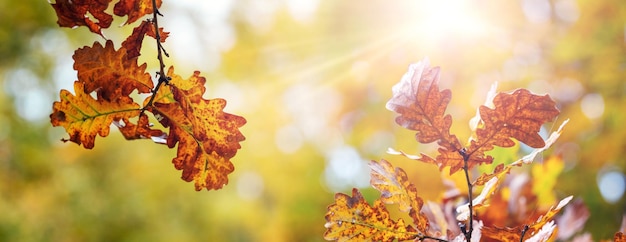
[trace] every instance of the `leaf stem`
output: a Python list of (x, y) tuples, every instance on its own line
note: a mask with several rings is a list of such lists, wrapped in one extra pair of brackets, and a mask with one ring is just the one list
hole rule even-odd
[(470, 216), (469, 223), (469, 228), (465, 233), (466, 241), (471, 241), (471, 238), (473, 230), (473, 186), (471, 182), (470, 183), (469, 172), (469, 168), (468, 161), (470, 156), (471, 155), (467, 153), (465, 148), (461, 149), (459, 152), (463, 158), (464, 162), (463, 170), (464, 170), (465, 175), (468, 188), (469, 210), (469, 218)]
[(153, 23), (155, 30), (155, 36), (157, 47), (158, 54), (157, 57), (159, 61), (159, 72), (157, 73), (159, 77), (156, 87), (152, 90), (152, 95), (149, 101), (142, 111), (147, 107), (151, 106), (158, 91), (164, 82), (166, 84), (169, 82), (170, 78), (166, 76), (164, 71), (165, 65), (163, 59), (163, 54), (169, 57), (169, 55), (164, 49), (161, 43), (161, 37), (159, 31), (158, 20), (158, 16), (164, 16), (158, 11), (156, 0), (152, 0), (153, 12)]

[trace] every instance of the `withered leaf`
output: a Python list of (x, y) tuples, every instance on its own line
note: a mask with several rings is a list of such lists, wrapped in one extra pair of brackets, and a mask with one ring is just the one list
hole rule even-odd
[[(126, 49), (128, 54), (127, 58), (131, 59), (140, 56), (140, 52), (144, 37), (147, 35), (156, 39), (156, 33), (155, 28), (153, 23), (149, 21), (143, 21), (140, 25), (133, 29), (132, 34), (122, 43), (122, 47)], [(165, 42), (166, 38), (169, 36), (169, 32), (164, 32), (163, 28), (159, 28), (159, 32), (160, 42)]]
[(148, 139), (150, 138), (159, 140), (167, 136), (165, 134), (163, 131), (156, 129), (152, 129), (146, 114), (141, 114), (138, 119), (137, 124), (133, 124), (128, 118), (123, 118), (120, 120), (113, 122), (119, 129), (122, 134), (127, 140), (142, 139)]
[(392, 220), (384, 204), (381, 200), (375, 200), (373, 207), (367, 203), (357, 188), (352, 189), (352, 197), (338, 192), (335, 196), (335, 203), (330, 205), (325, 216), (327, 222), (325, 226), (327, 229), (324, 235), (325, 240), (349, 241), (353, 240), (358, 241), (386, 241), (415, 239), (420, 235), (414, 228), (406, 224), (401, 218), (396, 221)]
[(394, 169), (394, 167), (384, 159), (379, 162), (373, 161), (369, 163), (371, 170), (371, 180), (370, 182), (373, 187), (381, 192), (380, 200), (385, 203), (390, 204), (399, 204), (399, 209), (403, 212), (409, 212), (418, 231), (426, 232), (428, 228), (428, 219), (420, 212), (423, 205), (423, 201), (417, 194), (417, 190), (414, 185), (409, 181), (405, 171), (398, 167)]
[(534, 149), (532, 152), (518, 160), (506, 166), (506, 167), (502, 164), (497, 165), (493, 172), (494, 173), (483, 173), (474, 183), (474, 185), (484, 185), (487, 181), (493, 177), (501, 177), (505, 174), (508, 174), (514, 166), (521, 166), (524, 164), (528, 164), (532, 163), (536, 156), (542, 152), (546, 150), (552, 146), (560, 136), (565, 126), (570, 120), (565, 120), (559, 127), (556, 131), (552, 132), (548, 138), (544, 143), (545, 144), (543, 147)]
[[(61, 27), (66, 27), (73, 28), (79, 26), (87, 26), (91, 32), (96, 33), (104, 37), (102, 32), (102, 28), (109, 28), (113, 20), (112, 16), (104, 12), (108, 8), (109, 4), (112, 0), (56, 0), (56, 3), (51, 4), (55, 10), (58, 18), (57, 24)], [(89, 17), (88, 18), (88, 13), (95, 18), (95, 20)]]
[(422, 154), (420, 160), (429, 163), (435, 163), (442, 169), (447, 166), (451, 166), (451, 174), (461, 168), (463, 164), (463, 157), (457, 152), (461, 149), (461, 145), (456, 136), (450, 134), (450, 129), (452, 122), (452, 116), (444, 114), (451, 98), (451, 93), (448, 89), (441, 91), (439, 89), (439, 67), (431, 68), (427, 59), (411, 65), (400, 81), (392, 87), (393, 96), (386, 104), (386, 108), (401, 115), (396, 118), (396, 123), (408, 129), (417, 131), (416, 136), (416, 140), (421, 143), (429, 143), (437, 141), (440, 147), (439, 151), (440, 155), (434, 159)]
[[(114, 14), (118, 16), (129, 16), (125, 24), (129, 24), (133, 23), (145, 15), (153, 13), (153, 9), (152, 0), (120, 0), (114, 7)], [(162, 0), (156, 0), (157, 8), (161, 7)]]
[(448, 89), (440, 91), (438, 86), (439, 78), (439, 67), (430, 68), (428, 60), (424, 60), (418, 63), (410, 65), (409, 69), (402, 78), (400, 82), (392, 87), (393, 96), (386, 104), (386, 108), (401, 115), (395, 119), (398, 124), (408, 129), (417, 131), (416, 138), (420, 143), (430, 143), (438, 140), (439, 145), (448, 149), (453, 150), (460, 149), (461, 146), (457, 138), (448, 132), (452, 123), (452, 119), (450, 115), (445, 115), (446, 108), (451, 98), (451, 93)]
[(116, 51), (113, 46), (113, 42), (108, 40), (104, 47), (96, 41), (92, 47), (86, 46), (75, 51), (73, 58), (75, 62), (74, 69), (78, 71), (78, 78), (84, 85), (86, 94), (96, 90), (102, 98), (109, 100), (114, 100), (120, 97), (127, 96), (134, 90), (137, 89), (139, 93), (150, 93), (154, 85), (149, 74), (145, 72), (147, 66), (145, 63), (138, 67), (137, 58), (128, 58), (126, 49), (122, 48)]
[(103, 137), (108, 136), (111, 123), (114, 121), (138, 116), (140, 112), (139, 105), (128, 97), (121, 97), (112, 101), (101, 99), (95, 99), (88, 94), (84, 92), (84, 84), (77, 80), (74, 85), (76, 96), (72, 95), (68, 90), (61, 90), (60, 95), (61, 100), (53, 103), (53, 113), (50, 115), (52, 126), (63, 126), (70, 136), (69, 140), (63, 141), (71, 141), (78, 144), (82, 144), (85, 148), (90, 149), (94, 147), (96, 135)]
[(484, 123), (484, 125), (476, 130), (476, 139), (472, 140), (468, 150), (470, 167), (484, 163), (490, 164), (494, 158), (490, 156), (485, 156), (485, 152), (493, 149), (494, 145), (504, 147), (511, 147), (516, 143), (510, 138), (514, 138), (534, 148), (545, 147), (545, 142), (538, 133), (542, 125), (546, 122), (552, 121), (559, 113), (554, 101), (547, 95), (543, 96), (536, 95), (525, 89), (519, 89), (510, 94), (506, 93), (498, 93), (493, 100), (494, 110), (483, 105), (479, 109), (481, 118)]
[[(553, 232), (556, 227), (553, 220), (555, 215), (566, 205), (570, 202), (573, 197), (569, 196), (561, 200), (557, 205), (553, 207), (535, 221), (528, 221), (524, 225), (520, 225), (513, 228), (506, 227), (502, 228), (496, 226), (492, 227), (483, 227), (482, 232), (482, 238), (488, 238), (500, 241), (520, 241), (521, 237), (521, 232), (525, 226), (529, 226), (525, 234), (525, 238), (529, 238), (533, 236), (538, 236), (542, 238), (549, 238), (553, 236)], [(536, 240), (539, 241), (547, 241), (545, 240)]]
[(238, 129), (247, 122), (243, 117), (223, 112), (226, 102), (222, 99), (205, 99), (201, 96), (205, 93), (204, 84), (206, 80), (196, 72), (185, 81), (179, 76), (174, 74), (173, 68), (169, 68), (168, 74), (172, 79), (169, 86), (164, 86), (163, 98), (169, 95), (164, 93), (170, 90), (176, 102), (170, 102), (165, 98), (166, 103), (154, 102), (154, 106), (148, 108), (163, 118), (159, 121), (166, 127), (171, 127), (167, 140), (167, 146), (174, 147), (178, 142), (178, 150), (177, 155), (172, 161), (176, 168), (183, 171), (182, 179), (186, 181), (195, 181), (196, 191), (204, 188), (208, 190), (221, 188), (228, 183), (227, 175), (231, 173), (234, 169), (233, 165), (230, 160), (241, 146), (238, 143), (246, 139)]

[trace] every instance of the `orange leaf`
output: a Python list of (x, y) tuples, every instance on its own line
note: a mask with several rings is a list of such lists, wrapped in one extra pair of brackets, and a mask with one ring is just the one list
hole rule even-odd
[(474, 183), (474, 185), (483, 185), (494, 176), (501, 177), (505, 174), (508, 174), (514, 166), (521, 166), (524, 164), (531, 164), (535, 157), (539, 154), (552, 146), (560, 136), (562, 132), (564, 127), (569, 121), (569, 119), (563, 122), (559, 127), (557, 131), (552, 132), (546, 141), (544, 147), (534, 149), (532, 152), (518, 160), (509, 165), (508, 164), (505, 168), (504, 164), (500, 164), (495, 168), (493, 173), (488, 174), (484, 172)]
[(521, 225), (514, 228), (484, 227), (482, 229), (482, 234), (483, 238), (489, 238), (501, 241), (520, 241), (521, 233), (523, 230), (524, 226), (529, 226), (525, 234), (525, 238), (530, 238), (534, 237), (535, 241), (545, 241), (554, 236), (553, 232), (556, 227), (553, 220), (554, 216), (573, 198), (570, 196), (561, 200), (556, 207), (552, 207), (545, 215), (541, 216), (535, 221), (525, 225)]
[(493, 103), (496, 109), (491, 109), (485, 106), (479, 108), (481, 118), (484, 123), (484, 125), (476, 130), (476, 140), (472, 140), (467, 153), (469, 157), (469, 164), (470, 168), (483, 163), (489, 164), (493, 161), (493, 157), (483, 155), (487, 151), (492, 150), (494, 145), (505, 147), (511, 147), (516, 143), (510, 139), (514, 138), (534, 148), (545, 147), (545, 142), (538, 133), (541, 127), (545, 122), (552, 121), (559, 113), (555, 106), (554, 102), (548, 95), (542, 96), (535, 95), (524, 89), (519, 89), (510, 94), (504, 93), (500, 93), (494, 98)]
[(614, 236), (614, 240), (612, 241), (617, 242), (626, 242), (626, 235), (623, 235), (625, 234), (621, 232), (617, 232)]
[[(114, 14), (118, 16), (124, 16), (128, 15), (128, 20), (123, 24), (129, 24), (134, 22), (145, 15), (153, 13), (153, 9), (152, 0), (120, 0), (114, 7)], [(160, 7), (162, 2), (161, 0), (156, 0), (157, 8)]]
[[(110, 27), (113, 20), (112, 16), (104, 12), (108, 7), (109, 3), (113, 0), (57, 0), (52, 6), (55, 10), (59, 20), (57, 22), (60, 27), (66, 27), (73, 28), (79, 26), (87, 26), (91, 32), (96, 33), (104, 37), (100, 29)], [(88, 13), (96, 19), (88, 18)], [(97, 20), (97, 22), (93, 21)]]
[(439, 145), (451, 150), (458, 150), (461, 146), (456, 136), (450, 134), (449, 130), (452, 123), (452, 119), (450, 115), (445, 115), (445, 111), (451, 98), (451, 92), (447, 89), (440, 92), (438, 87), (439, 75), (439, 67), (430, 68), (428, 60), (424, 60), (420, 62), (412, 65), (399, 82), (392, 88), (393, 96), (386, 104), (387, 109), (396, 112), (401, 115), (396, 118), (396, 122), (400, 125), (408, 129), (418, 131), (415, 138), (422, 143), (430, 143), (439, 140)]
[(113, 42), (109, 40), (104, 47), (96, 41), (92, 47), (84, 47), (76, 50), (73, 56), (75, 61), (74, 67), (78, 72), (78, 79), (85, 83), (85, 92), (90, 93), (97, 90), (98, 94), (105, 99), (110, 100), (129, 95), (132, 91), (136, 89), (141, 93), (150, 93), (153, 86), (152, 80), (149, 74), (145, 72), (146, 64), (138, 66), (136, 58), (128, 58), (127, 51), (123, 48), (116, 51), (113, 46)]
[(143, 41), (144, 37), (149, 29), (154, 29), (154, 25), (148, 21), (143, 21), (140, 25), (134, 28), (132, 34), (125, 39), (122, 43), (122, 47), (126, 49), (128, 58), (134, 58), (140, 56), (140, 51)]
[[(127, 58), (131, 59), (140, 56), (140, 51), (145, 34), (146, 35), (150, 36), (156, 39), (156, 34), (153, 22), (147, 21), (143, 21), (138, 27), (134, 28), (132, 34), (122, 43), (122, 47), (126, 49), (128, 54)], [(159, 32), (160, 42), (165, 42), (165, 39), (169, 36), (169, 32), (164, 32), (163, 28), (159, 28)]]
[(401, 115), (396, 118), (396, 123), (408, 129), (417, 131), (416, 140), (421, 143), (429, 143), (437, 141), (441, 147), (439, 150), (440, 154), (435, 160), (422, 154), (421, 161), (429, 163), (436, 163), (441, 170), (446, 166), (450, 166), (452, 173), (460, 169), (463, 165), (463, 157), (457, 152), (462, 148), (456, 136), (449, 133), (452, 122), (451, 116), (444, 113), (451, 98), (451, 94), (450, 90), (446, 90), (440, 91), (438, 86), (439, 76), (439, 67), (431, 68), (427, 59), (410, 66), (408, 71), (404, 75), (399, 83), (392, 88), (393, 96), (386, 104), (386, 108)]
[(371, 169), (371, 185), (381, 192), (381, 201), (388, 204), (399, 204), (399, 209), (403, 212), (409, 212), (414, 221), (417, 226), (418, 231), (426, 232), (428, 228), (428, 219), (420, 212), (423, 205), (423, 201), (417, 194), (417, 190), (414, 185), (409, 181), (405, 172), (400, 168), (394, 168), (390, 163), (383, 159), (379, 162), (371, 161), (369, 165)]
[(330, 240), (347, 241), (351, 240), (360, 241), (379, 241), (408, 240), (418, 238), (419, 234), (414, 228), (408, 225), (401, 219), (396, 222), (390, 218), (390, 214), (381, 200), (376, 200), (371, 207), (364, 199), (358, 189), (354, 188), (352, 191), (352, 197), (338, 192), (335, 196), (335, 203), (329, 206), (325, 218), (327, 222), (325, 226), (327, 230), (324, 235), (325, 240)]
[(63, 126), (70, 136), (69, 140), (62, 141), (71, 141), (78, 144), (82, 144), (85, 148), (90, 149), (94, 147), (95, 138), (97, 134), (103, 137), (108, 136), (110, 124), (114, 121), (131, 118), (139, 115), (140, 111), (138, 104), (134, 103), (132, 99), (128, 97), (121, 97), (113, 101), (101, 99), (95, 99), (84, 92), (84, 84), (78, 80), (74, 84), (76, 96), (72, 95), (68, 90), (61, 90), (60, 95), (61, 100), (53, 103), (53, 113), (50, 115), (52, 126)]
[(186, 181), (195, 181), (195, 190), (208, 189), (219, 189), (228, 182), (227, 176), (235, 169), (230, 161), (240, 147), (239, 142), (246, 139), (238, 129), (247, 122), (243, 117), (223, 112), (226, 102), (222, 99), (213, 99), (207, 100), (201, 97), (205, 91), (205, 78), (200, 76), (196, 71), (189, 79), (183, 80), (180, 76), (173, 74), (172, 66), (167, 73), (172, 79), (169, 86), (164, 86), (164, 92), (161, 96), (167, 96), (167, 90), (171, 91), (176, 102), (154, 102), (154, 106), (148, 108), (163, 118), (159, 121), (166, 127), (170, 127), (167, 143), (169, 147), (174, 147), (178, 142), (178, 149), (177, 156), (172, 161), (177, 169), (183, 170), (182, 178)]
[(158, 143), (164, 143), (164, 139), (166, 136), (166, 134), (160, 130), (150, 129), (151, 126), (148, 119), (148, 116), (144, 114), (141, 114), (136, 124), (131, 123), (128, 118), (122, 118), (121, 120), (113, 122), (119, 129), (123, 136), (128, 140), (140, 139), (144, 139), (149, 138)]
[[(159, 41), (163, 43), (164, 42), (165, 42), (168, 37), (170, 32), (165, 32), (162, 27), (160, 27), (158, 32), (159, 34)], [(155, 28), (149, 28), (145, 34), (155, 39), (157, 38)]]

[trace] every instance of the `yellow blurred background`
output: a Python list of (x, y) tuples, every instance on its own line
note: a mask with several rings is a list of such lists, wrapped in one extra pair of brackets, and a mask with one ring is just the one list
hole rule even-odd
[[(584, 231), (591, 232), (595, 240), (613, 238), (626, 211), (625, 185), (626, 153), (626, 1), (562, 0), (475, 1), (466, 0), (414, 1), (250, 0), (234, 1), (164, 0), (160, 24), (171, 34), (164, 46), (170, 55), (165, 64), (175, 66), (178, 74), (186, 78), (198, 69), (207, 79), (207, 98), (221, 97), (229, 101), (225, 111), (243, 116), (249, 121), (241, 130), (246, 137), (239, 152), (232, 160), (236, 168), (223, 190), (195, 192), (192, 184), (183, 182), (171, 163), (175, 151), (148, 141), (126, 141), (114, 128), (107, 138), (98, 137), (93, 151), (59, 141), (67, 136), (62, 128), (51, 128), (48, 115), (60, 89), (70, 89), (76, 77), (71, 57), (75, 49), (103, 39), (84, 28), (59, 29), (53, 8), (44, 0), (0, 1), (0, 227), (0, 241), (323, 241), (324, 215), (336, 192), (348, 193), (352, 187), (362, 188), (370, 201), (379, 195), (369, 187), (368, 160), (385, 158), (406, 169), (423, 199), (437, 200), (444, 188), (436, 168), (385, 154), (388, 147), (413, 153), (433, 153), (435, 146), (417, 144), (413, 133), (394, 124), (395, 114), (385, 109), (385, 103), (391, 96), (391, 88), (411, 64), (429, 56), (432, 65), (442, 66), (441, 87), (451, 89), (453, 98), (448, 109), (454, 120), (452, 132), (465, 141), (469, 136), (468, 121), (483, 102), (491, 85), (497, 81), (501, 92), (523, 87), (540, 94), (549, 93), (562, 112), (555, 125), (547, 124), (543, 134), (554, 131), (563, 120), (571, 119), (559, 141), (545, 155), (562, 155), (565, 165), (553, 191), (559, 199), (569, 195), (582, 198), (592, 213)], [(104, 34), (118, 45), (134, 26), (118, 27), (125, 19), (118, 18)], [(140, 61), (147, 62), (152, 75), (158, 66), (153, 41), (145, 41)]]

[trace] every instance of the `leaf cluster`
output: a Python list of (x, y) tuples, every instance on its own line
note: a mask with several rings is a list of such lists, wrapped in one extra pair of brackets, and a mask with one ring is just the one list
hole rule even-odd
[[(451, 97), (451, 91), (439, 89), (439, 67), (430, 67), (427, 59), (410, 66), (408, 71), (392, 89), (394, 95), (387, 103), (386, 108), (399, 114), (396, 123), (410, 130), (416, 131), (416, 141), (423, 143), (437, 142), (439, 147), (437, 156), (430, 156), (426, 154), (412, 155), (390, 149), (389, 153), (401, 155), (411, 159), (436, 165), (440, 169), (449, 168), (451, 174), (464, 170), (468, 189), (466, 203), (460, 206), (453, 202), (462, 194), (451, 188), (441, 205), (431, 202), (425, 207), (424, 202), (402, 168), (392, 166), (387, 160), (371, 161), (371, 185), (382, 194), (372, 207), (364, 200), (358, 189), (353, 189), (352, 196), (339, 193), (335, 195), (335, 203), (327, 207), (325, 239), (343, 241), (352, 239), (380, 241), (407, 240), (463, 241), (494, 240), (519, 241), (529, 239), (544, 241), (555, 236), (555, 216), (573, 197), (565, 198), (539, 215), (530, 217), (519, 224), (509, 224), (503, 227), (487, 220), (488, 214), (505, 213), (500, 206), (489, 206), (494, 194), (498, 194), (506, 175), (515, 167), (532, 163), (536, 156), (551, 146), (560, 135), (566, 121), (544, 141), (538, 133), (543, 124), (554, 120), (559, 113), (555, 103), (548, 95), (536, 95), (522, 88), (509, 93), (497, 93), (493, 86), (485, 104), (479, 107), (475, 116), (470, 123), (472, 134), (466, 145), (462, 145), (458, 138), (450, 132), (453, 117), (445, 112)], [(493, 163), (495, 158), (486, 153), (496, 146), (507, 148), (516, 145), (514, 139), (533, 148), (531, 153), (510, 164), (499, 163), (492, 172), (482, 174), (474, 180), (470, 179), (469, 170), (480, 165)], [(392, 220), (384, 204), (396, 204), (401, 212), (407, 213), (412, 220), (412, 225), (402, 219)], [(482, 187), (482, 192), (474, 198), (473, 187)], [(442, 209), (454, 205), (457, 211)]]
[[(73, 56), (77, 79), (74, 83), (74, 94), (67, 90), (60, 90), (60, 101), (53, 102), (53, 111), (50, 117), (52, 125), (64, 127), (70, 137), (61, 141), (70, 141), (90, 149), (94, 147), (96, 135), (103, 137), (109, 135), (111, 123), (116, 126), (127, 140), (150, 139), (159, 144), (164, 144), (171, 148), (178, 147), (176, 156), (172, 161), (176, 169), (182, 170), (182, 179), (189, 182), (194, 181), (196, 190), (209, 189), (219, 189), (228, 183), (228, 174), (233, 173), (234, 167), (230, 160), (236, 153), (245, 138), (238, 129), (247, 122), (243, 117), (223, 112), (227, 100), (204, 98), (206, 79), (197, 71), (186, 80), (175, 73), (172, 65), (165, 74), (162, 54), (167, 55), (161, 44), (166, 41), (169, 33), (158, 27), (158, 8), (161, 4), (161, 0), (121, 0), (116, 2), (113, 8), (113, 14), (121, 17), (128, 16), (125, 25), (134, 23), (145, 16), (152, 14), (152, 18), (143, 20), (122, 43), (120, 47), (116, 49), (112, 40), (107, 40), (103, 45), (99, 42), (77, 49)], [(113, 16), (107, 12), (113, 0), (81, 0), (77, 1), (59, 0), (51, 4), (57, 14), (59, 27), (71, 27), (86, 26), (90, 31), (99, 35), (106, 39), (102, 30), (110, 27)], [(147, 63), (139, 64), (138, 59), (141, 53), (143, 40), (145, 36), (155, 39), (160, 69), (157, 75), (156, 85), (150, 74), (146, 72)], [(167, 129), (155, 128), (150, 122), (149, 113)], [(135, 101), (131, 94), (135, 92), (147, 96), (144, 101)]]

